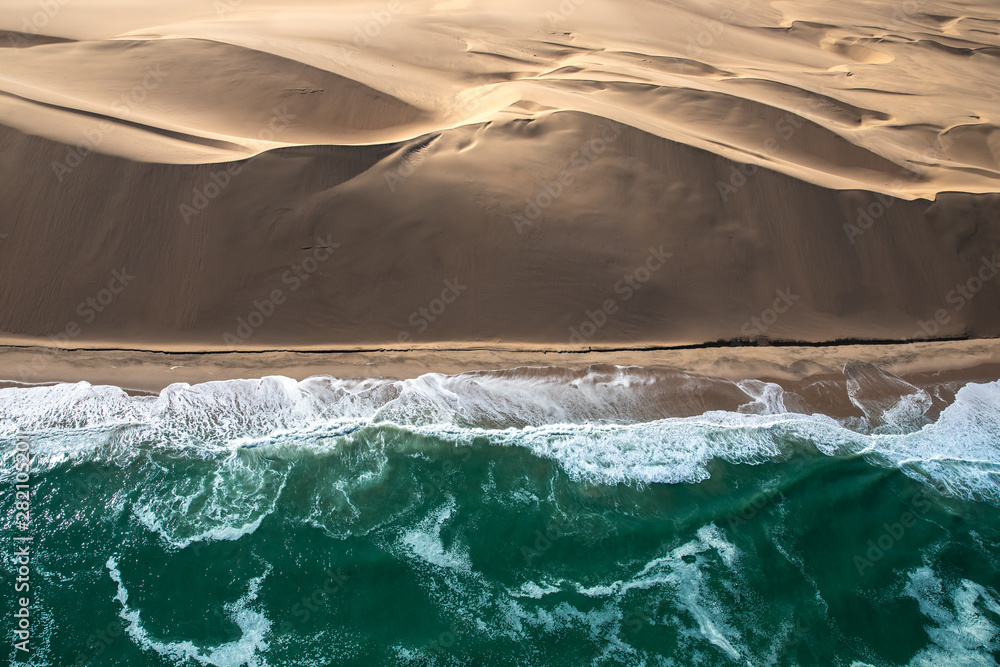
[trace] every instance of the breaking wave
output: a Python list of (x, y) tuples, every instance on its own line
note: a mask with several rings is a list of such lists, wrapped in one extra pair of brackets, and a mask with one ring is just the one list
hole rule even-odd
[[(10, 441), (16, 433), (36, 435), (35, 452), (44, 466), (103, 460), (125, 462), (154, 447), (197, 458), (216, 455), (227, 461), (226, 484), (213, 483), (210, 494), (219, 506), (227, 507), (226, 493), (238, 498), (259, 497), (263, 506), (283, 487), (281, 467), (260, 470), (226, 454), (241, 449), (261, 449), (280, 459), (327, 452), (360, 438), (381, 451), (414, 446), (413, 435), (426, 447), (485, 446), (518, 447), (559, 463), (573, 478), (608, 484), (694, 483), (709, 478), (712, 462), (753, 463), (785, 460), (808, 452), (832, 456), (862, 455), (875, 464), (897, 468), (950, 494), (1000, 503), (1000, 383), (967, 384), (932, 422), (927, 415), (931, 401), (927, 392), (877, 370), (849, 373), (845, 391), (864, 417), (838, 418), (786, 409), (786, 393), (777, 384), (754, 381), (732, 382), (630, 368), (599, 367), (584, 373), (535, 369), (454, 375), (429, 374), (410, 380), (310, 378), (301, 382), (284, 377), (171, 385), (155, 396), (132, 396), (118, 388), (84, 383), (0, 390), (0, 436)], [(208, 528), (205, 535), (234, 538), (260, 520), (260, 513), (250, 512), (238, 528)], [(186, 529), (168, 538), (180, 544), (199, 536)], [(189, 493), (179, 488), (176, 497), (156, 502), (182, 504)], [(159, 526), (151, 513), (138, 516), (153, 530)], [(71, 437), (84, 431), (93, 437)]]

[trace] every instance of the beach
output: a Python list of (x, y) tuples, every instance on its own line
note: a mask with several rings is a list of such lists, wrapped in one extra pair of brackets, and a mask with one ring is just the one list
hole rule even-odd
[(0, 529), (0, 616), (7, 664), (25, 666), (587, 665), (929, 667), (999, 664), (1000, 642), (1000, 8), (986, 1), (690, 0), (171, 0), (7, 0), (0, 9)]

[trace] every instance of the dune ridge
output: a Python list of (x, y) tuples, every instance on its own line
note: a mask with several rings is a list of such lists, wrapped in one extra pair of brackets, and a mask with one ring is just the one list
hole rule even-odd
[[(228, 142), (221, 150), (205, 150), (196, 139), (169, 150), (145, 134), (100, 145), (98, 151), (144, 161), (191, 164), (241, 159), (279, 146), (385, 144), (513, 114), (528, 118), (560, 109), (604, 116), (665, 138), (832, 188), (869, 190), (904, 198), (932, 197), (943, 191), (995, 192), (1000, 174), (997, 102), (982, 94), (982, 82), (994, 81), (1000, 54), (1000, 11), (985, 4), (962, 4), (967, 15), (944, 3), (848, 3), (835, 10), (818, 3), (632, 3), (621, 15), (599, 0), (517, 6), (502, 16), (490, 2), (339, 3), (335, 11), (307, 1), (279, 9), (264, 2), (178, 3), (170, 8), (125, 12), (96, 26), (92, 17), (112, 14), (110, 2), (68, 2), (43, 28), (50, 42), (0, 50), (0, 91), (18, 96), (20, 105), (5, 99), (0, 120), (10, 126), (67, 143), (93, 129), (95, 112), (115, 122), (132, 114), (152, 131), (180, 132), (194, 138)], [(281, 135), (265, 140), (257, 136), (277, 105), (297, 118)], [(162, 70), (162, 81), (131, 109), (119, 102), (148, 83), (148, 68)], [(29, 3), (12, 3), (0, 13), (0, 27), (16, 32), (18, 10), (31, 15)], [(74, 117), (39, 123), (38, 106), (56, 104)], [(837, 158), (826, 164), (814, 158), (820, 153)], [(546, 109), (531, 114), (526, 104)]]
[[(19, 0), (0, 8), (0, 221), (0, 334), (7, 343), (138, 349), (332, 349), (362, 345), (511, 344), (568, 348), (696, 345), (710, 341), (806, 343), (997, 337), (999, 332), (1000, 109), (995, 87), (1000, 53), (1000, 9), (981, 2), (735, 2), (566, 0), (539, 5), (481, 0), (282, 4), (253, 0), (188, 1), (124, 9), (109, 0), (52, 1), (51, 9)], [(114, 271), (130, 278), (117, 291)]]

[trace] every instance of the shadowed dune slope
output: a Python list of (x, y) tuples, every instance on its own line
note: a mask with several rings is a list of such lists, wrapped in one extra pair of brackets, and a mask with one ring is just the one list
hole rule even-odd
[[(66, 146), (5, 129), (0, 174), (5, 184), (27, 172), (36, 176), (0, 193), (8, 236), (0, 246), (0, 329), (13, 334), (44, 337), (79, 323), (75, 341), (120, 341), (136, 345), (224, 346), (226, 332), (250, 347), (439, 341), (518, 341), (557, 344), (693, 343), (740, 337), (824, 341), (847, 338), (908, 339), (920, 334), (992, 336), (1000, 329), (999, 282), (982, 273), (1000, 247), (1000, 195), (940, 194), (935, 202), (895, 200), (864, 191), (834, 191), (579, 113), (563, 112), (460, 128), (396, 146), (290, 148), (264, 153), (240, 163), (209, 165), (156, 165), (92, 153), (60, 181), (48, 165), (65, 158)], [(113, 278), (113, 269), (135, 277), (100, 311), (88, 304)], [(981, 274), (966, 298), (954, 290)], [(947, 321), (922, 328), (941, 309)]]
[(303, 0), (279, 6), (260, 0), (185, 1), (127, 8), (112, 0), (57, 1), (50, 12), (24, 0), (0, 7), (0, 337), (23, 342), (54, 335), (65, 344), (143, 347), (277, 347), (494, 341), (555, 345), (674, 345), (726, 340), (908, 340), (918, 337), (987, 337), (999, 334), (1000, 170), (1000, 10), (986, 2), (667, 1), (455, 2), (326, 2)]

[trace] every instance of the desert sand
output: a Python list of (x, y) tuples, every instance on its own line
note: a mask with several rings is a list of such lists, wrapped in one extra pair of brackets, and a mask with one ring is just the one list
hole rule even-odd
[[(1000, 74), (1000, 10), (994, 3), (573, 0), (542, 2), (476, 0), (267, 3), (254, 0), (181, 0), (153, 5), (96, 0), (16, 1), (0, 7), (0, 337), (8, 361), (34, 345), (133, 356), (139, 351), (400, 354), (465, 350), (467, 362), (434, 370), (541, 361), (561, 351), (657, 349), (705, 344), (906, 342), (924, 339), (985, 339), (1000, 335), (1000, 102), (993, 93)], [(618, 352), (597, 360), (631, 363), (630, 353)], [(33, 380), (63, 379), (43, 370)], [(162, 386), (163, 374), (139, 385)]]

